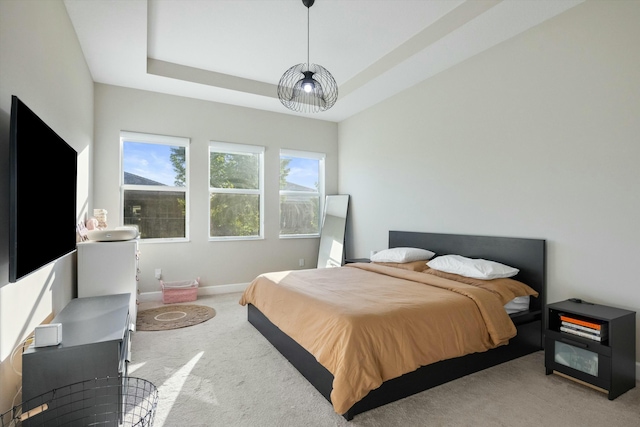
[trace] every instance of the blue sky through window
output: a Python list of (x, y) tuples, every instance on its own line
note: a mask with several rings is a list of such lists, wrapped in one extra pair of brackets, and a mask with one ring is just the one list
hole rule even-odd
[[(171, 150), (171, 146), (161, 144), (143, 143), (124, 141), (123, 146), (123, 163), (124, 171), (130, 173), (170, 186), (174, 186), (176, 174), (170, 159)], [(291, 158), (289, 165), (290, 171), (287, 181), (310, 188), (315, 189), (319, 180), (319, 161), (316, 159), (283, 156), (283, 158)]]
[(157, 144), (129, 142), (125, 141), (123, 144), (123, 163), (124, 171), (170, 186), (175, 186), (175, 181), (176, 173), (173, 168), (170, 158), (172, 146)]
[(316, 189), (319, 178), (319, 161), (315, 159), (310, 159), (297, 157), (281, 156), (285, 159), (291, 159), (289, 165), (290, 171), (286, 181), (310, 188)]

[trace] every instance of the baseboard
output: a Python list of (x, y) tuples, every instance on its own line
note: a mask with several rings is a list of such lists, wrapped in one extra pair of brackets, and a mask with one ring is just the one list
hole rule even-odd
[[(200, 287), (198, 290), (198, 295), (211, 295), (233, 293), (239, 292), (243, 292), (250, 283), (240, 283), (238, 284), (234, 284), (211, 286)], [(139, 302), (147, 302), (162, 301), (162, 291), (156, 291), (154, 292), (148, 292), (140, 293), (138, 298)]]

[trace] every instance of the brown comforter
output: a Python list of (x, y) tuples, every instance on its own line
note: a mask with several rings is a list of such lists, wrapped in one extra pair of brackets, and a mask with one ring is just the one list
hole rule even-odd
[(355, 403), (386, 381), (431, 363), (475, 352), (481, 352), (504, 344), (516, 334), (516, 329), (503, 307), (503, 303), (495, 293), (481, 288), (428, 274), (372, 264), (350, 264), (345, 267), (277, 272), (260, 275), (248, 287), (241, 298), (240, 305), (253, 304), (274, 324), (312, 354), (334, 377), (331, 400), (336, 413), (343, 414)]

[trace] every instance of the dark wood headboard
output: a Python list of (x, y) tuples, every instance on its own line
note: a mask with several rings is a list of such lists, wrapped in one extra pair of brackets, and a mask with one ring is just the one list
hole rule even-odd
[(546, 241), (542, 239), (519, 238), (484, 236), (397, 231), (389, 231), (389, 248), (400, 247), (413, 247), (427, 249), (434, 252), (438, 255), (455, 254), (471, 258), (480, 258), (498, 262), (520, 269), (519, 273), (515, 278), (536, 290), (540, 294), (538, 298), (531, 298), (530, 311), (542, 311), (546, 304)]

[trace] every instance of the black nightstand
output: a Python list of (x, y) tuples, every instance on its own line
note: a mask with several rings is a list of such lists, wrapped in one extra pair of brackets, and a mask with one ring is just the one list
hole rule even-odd
[(545, 333), (545, 366), (547, 375), (554, 372), (607, 393), (610, 401), (635, 387), (636, 313), (632, 311), (601, 305), (568, 300), (547, 305), (547, 327)]

